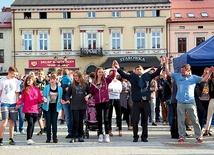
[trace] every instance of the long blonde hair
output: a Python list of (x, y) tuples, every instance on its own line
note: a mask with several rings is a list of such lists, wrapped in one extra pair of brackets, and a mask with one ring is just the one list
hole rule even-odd
[[(83, 75), (79, 70), (75, 70), (77, 71), (74, 71), (73, 75), (76, 74), (78, 75), (79, 79), (79, 85), (83, 87), (87, 86), (85, 85), (85, 81), (83, 77)], [(75, 87), (77, 83), (75, 80), (75, 78), (73, 78), (72, 85), (72, 87)]]

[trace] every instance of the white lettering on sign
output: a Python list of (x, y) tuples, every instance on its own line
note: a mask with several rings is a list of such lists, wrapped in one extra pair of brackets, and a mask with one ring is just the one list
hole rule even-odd
[(118, 60), (121, 62), (133, 61), (137, 61), (146, 62), (146, 61), (145, 57), (135, 56), (126, 56), (128, 57), (123, 57)]

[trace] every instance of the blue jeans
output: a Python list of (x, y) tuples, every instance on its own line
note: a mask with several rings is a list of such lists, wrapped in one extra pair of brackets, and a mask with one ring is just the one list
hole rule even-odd
[(71, 135), (72, 131), (73, 119), (72, 113), (70, 109), (70, 104), (62, 104), (62, 109), (63, 107), (66, 122), (68, 134)]
[(172, 104), (166, 106), (168, 106), (168, 121), (170, 126), (172, 126), (172, 122), (173, 116), (172, 117), (173, 113), (173, 109)]
[[(19, 109), (18, 108), (19, 122), (19, 132), (24, 132), (24, 113), (22, 112), (23, 108), (23, 104), (22, 103)], [(17, 124), (15, 120), (14, 125), (14, 131), (17, 132), (18, 131), (17, 128)]]

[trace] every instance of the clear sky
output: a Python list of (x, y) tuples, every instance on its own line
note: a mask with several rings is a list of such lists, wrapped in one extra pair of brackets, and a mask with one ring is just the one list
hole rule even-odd
[[(0, 9), (1, 9), (5, 6), (6, 7), (10, 7), (10, 5), (16, 0), (0, 0)], [(0, 12), (1, 12), (1, 11), (0, 10)]]

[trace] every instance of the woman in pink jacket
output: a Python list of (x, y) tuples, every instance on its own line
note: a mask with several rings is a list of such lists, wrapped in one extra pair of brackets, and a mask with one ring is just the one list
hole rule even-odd
[(25, 113), (25, 117), (27, 121), (28, 125), (27, 126), (27, 144), (30, 145), (35, 143), (32, 139), (32, 137), (34, 129), (35, 121), (36, 123), (39, 110), (38, 112), (38, 104), (42, 102), (43, 102), (42, 94), (41, 93), (40, 89), (35, 86), (35, 78), (31, 75), (29, 75), (24, 82), (23, 88), (22, 91), (22, 96), (20, 100), (18, 102), (16, 106), (16, 109), (18, 109), (23, 102), (24, 104), (23, 109), (23, 113)]
[[(108, 143), (109, 141), (110, 143), (109, 132), (109, 123), (108, 119), (109, 107), (109, 97), (108, 86), (114, 78), (116, 75), (116, 71), (113, 66), (113, 69), (112, 67), (113, 72), (107, 77), (105, 78), (104, 70), (100, 67), (98, 67), (95, 72), (95, 75), (94, 80), (91, 84), (90, 91), (95, 101), (95, 104), (97, 115), (96, 115), (98, 123), (98, 129), (99, 137), (98, 142), (103, 142), (103, 130), (102, 126), (103, 118), (104, 117), (105, 132), (104, 141)], [(104, 114), (101, 113), (103, 112)]]

